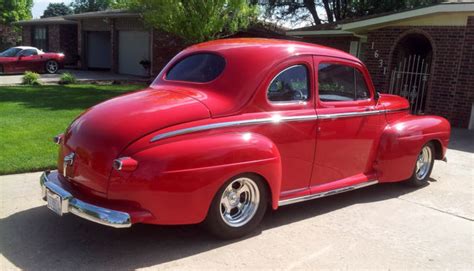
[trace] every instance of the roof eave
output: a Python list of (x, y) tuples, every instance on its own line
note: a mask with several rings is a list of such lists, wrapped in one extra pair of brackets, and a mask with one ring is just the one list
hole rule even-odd
[(290, 31), (286, 32), (287, 37), (288, 36), (354, 36), (354, 33), (349, 31), (337, 30), (315, 30), (311, 31)]
[(343, 24), (341, 26), (341, 30), (346, 31), (359, 31), (366, 28), (372, 28), (394, 22), (401, 21), (407, 19), (415, 18), (433, 14), (441, 13), (462, 12), (474, 12), (474, 3), (460, 3), (458, 4), (442, 4), (419, 9), (402, 12), (393, 14), (355, 22)]

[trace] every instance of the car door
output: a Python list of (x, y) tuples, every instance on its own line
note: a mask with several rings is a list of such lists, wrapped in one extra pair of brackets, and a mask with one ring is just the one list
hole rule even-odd
[(281, 160), (281, 199), (309, 194), (309, 186), (313, 162), (317, 121), (314, 102), (314, 74), (311, 56), (299, 56), (284, 61), (274, 67), (260, 86), (253, 104), (248, 110), (253, 112), (248, 114), (248, 119), (260, 119), (272, 116), (276, 120), (272, 124), (256, 126), (254, 132), (264, 135), (272, 141), (278, 149)]
[(355, 183), (376, 178), (374, 174), (373, 164), (379, 140), (385, 121), (384, 111), (378, 106), (374, 97), (374, 90), (368, 73), (362, 64), (348, 60), (328, 57), (317, 56), (313, 57), (316, 74), (316, 110), (318, 117), (318, 123), (313, 171), (311, 179), (312, 191), (317, 192), (317, 186), (338, 181), (350, 183)]
[(41, 57), (35, 49), (26, 49), (21, 51), (18, 55), (18, 59), (16, 68), (18, 72), (29, 71), (41, 71), (43, 62), (44, 62)]

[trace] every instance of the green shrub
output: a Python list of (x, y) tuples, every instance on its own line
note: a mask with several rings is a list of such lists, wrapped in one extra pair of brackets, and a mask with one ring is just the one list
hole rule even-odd
[(40, 77), (41, 76), (37, 73), (29, 71), (26, 71), (23, 76), (22, 80), (22, 84), (27, 85), (40, 85), (39, 79)]
[(68, 72), (62, 74), (59, 82), (57, 83), (65, 85), (68, 84), (73, 84), (77, 82), (75, 76), (70, 73), (66, 73)]

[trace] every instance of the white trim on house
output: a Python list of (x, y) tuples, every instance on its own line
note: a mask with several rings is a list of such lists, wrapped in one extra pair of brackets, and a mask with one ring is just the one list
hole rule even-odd
[(354, 33), (349, 31), (337, 30), (326, 30), (306, 31), (302, 30), (300, 31), (290, 31), (286, 32), (286, 35), (291, 36), (354, 36)]
[(466, 12), (474, 12), (474, 3), (458, 3), (454, 4), (441, 4), (424, 8), (417, 9), (384, 16), (343, 24), (341, 26), (341, 31), (351, 31), (362, 28), (373, 27), (379, 25), (393, 22), (407, 19), (411, 18), (424, 16), (439, 13)]

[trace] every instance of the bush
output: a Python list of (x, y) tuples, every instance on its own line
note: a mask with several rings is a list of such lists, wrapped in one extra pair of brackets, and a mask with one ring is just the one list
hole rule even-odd
[(26, 71), (23, 76), (22, 80), (22, 84), (27, 85), (40, 85), (40, 84), (39, 80), (40, 76), (39, 74), (34, 72)]
[(70, 73), (66, 73), (68, 72), (62, 74), (59, 82), (57, 83), (65, 85), (68, 84), (73, 84), (77, 82), (75, 76)]

